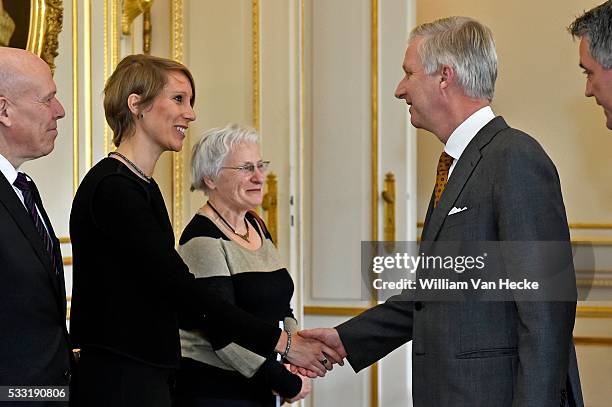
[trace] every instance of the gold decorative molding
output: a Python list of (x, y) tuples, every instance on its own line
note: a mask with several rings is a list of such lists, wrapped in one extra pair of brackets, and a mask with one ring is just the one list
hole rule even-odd
[[(151, 20), (151, 8), (154, 0), (124, 0), (121, 25), (123, 35), (129, 36), (132, 35), (132, 26), (135, 19), (142, 14), (143, 16), (143, 52), (146, 54), (150, 54), (151, 40), (152, 29)], [(132, 36), (132, 42), (134, 45), (134, 36)]]
[(72, 0), (72, 73), (73, 77), (72, 84), (72, 101), (73, 119), (72, 140), (73, 148), (72, 152), (73, 168), (73, 196), (75, 195), (79, 184), (80, 178), (79, 147), (79, 123), (79, 49), (78, 14), (78, 0)]
[(384, 190), (381, 195), (384, 203), (384, 212), (383, 235), (385, 241), (395, 241), (395, 200), (396, 196), (395, 191), (395, 178), (393, 172), (386, 173)]
[(117, 65), (119, 61), (120, 45), (120, 34), (119, 30), (120, 20), (119, 14), (120, 6), (120, 0), (110, 0), (111, 2), (111, 64), (111, 70), (113, 70)]
[(575, 345), (596, 346), (612, 346), (612, 337), (574, 337), (573, 340)]
[(612, 224), (608, 223), (570, 223), (569, 226), (570, 229), (612, 229)]
[(260, 23), (259, 25), (260, 7), (259, 0), (252, 0), (252, 53), (253, 57), (252, 66), (252, 88), (253, 96), (252, 103), (253, 125), (256, 130), (260, 131), (260, 49)]
[[(378, 179), (379, 175), (378, 170), (379, 159), (378, 138), (378, 117), (379, 113), (378, 104), (378, 94), (379, 80), (378, 65), (379, 61), (378, 42), (379, 31), (378, 20), (378, 0), (371, 0), (371, 155), (371, 184), (372, 188), (371, 193), (371, 229), (371, 237), (373, 241), (378, 240), (378, 205), (379, 207)], [(371, 373), (370, 384), (370, 405), (373, 407), (378, 407), (379, 403), (379, 367), (378, 363), (374, 363), (370, 369)], [(378, 301), (376, 290), (372, 299), (372, 305), (376, 305)]]
[(58, 239), (61, 245), (62, 244), (70, 244), (71, 242), (70, 237), (59, 237)]
[(72, 256), (67, 256), (62, 258), (63, 264), (65, 266), (71, 266), (73, 264), (73, 260)]
[(63, 7), (62, 0), (30, 0), (30, 21), (27, 45), (27, 49), (41, 57), (50, 67), (53, 72), (55, 68), (54, 60), (58, 53), (59, 44), (58, 40), (59, 34), (62, 30), (63, 18)]
[(347, 307), (325, 306), (304, 306), (304, 315), (330, 316), (357, 316), (369, 308), (363, 307)]
[(133, 22), (138, 16), (145, 13), (150, 10), (153, 0), (124, 0), (123, 5), (121, 25), (122, 29), (122, 33), (127, 36), (132, 35), (131, 30)]
[(576, 237), (571, 239), (571, 243), (574, 245), (582, 245), (603, 246), (612, 246), (612, 238), (600, 237)]
[(92, 96), (93, 92), (92, 81), (92, 0), (83, 0), (83, 47), (84, 51), (83, 66), (84, 90), (85, 129), (85, 170), (88, 171), (93, 165), (93, 119)]
[[(104, 20), (103, 29), (103, 47), (104, 69), (104, 82), (106, 82), (109, 76), (109, 41), (108, 36), (109, 32), (108, 27), (109, 14), (108, 5), (108, 1), (104, 0), (103, 9), (103, 16)], [(110, 145), (109, 128), (105, 120), (104, 122), (103, 129), (104, 153), (105, 157), (110, 149)]]
[(9, 46), (12, 35), (13, 36), (16, 26), (14, 21), (11, 16), (4, 8), (2, 1), (0, 0), (0, 46), (5, 47)]
[[(120, 41), (120, 18), (119, 14), (121, 5), (119, 0), (108, 0), (110, 3), (110, 67), (105, 73), (105, 82), (113, 72), (119, 61), (120, 49), (121, 48)], [(110, 135), (111, 130), (105, 120), (105, 155), (114, 149), (114, 145), (112, 141), (112, 137)]]
[(612, 287), (612, 279), (577, 279), (576, 282), (577, 287), (583, 287), (581, 288), (588, 287), (608, 288)]
[(151, 52), (152, 34), (152, 30), (151, 10), (150, 8), (143, 13), (143, 53), (149, 56)]
[(371, 239), (373, 241), (378, 240), (378, 155), (379, 154), (378, 147), (378, 0), (371, 0), (371, 58), (370, 62), (371, 76), (371, 162)]
[(578, 306), (576, 310), (576, 318), (612, 318), (612, 307), (605, 307), (583, 306)]
[(267, 174), (266, 183), (266, 187), (267, 191), (263, 198), (262, 204), (262, 208), (266, 213), (266, 225), (274, 243), (278, 247), (278, 192), (276, 175), (273, 173)]
[[(173, 213), (172, 213), (174, 233), (177, 241), (182, 230), (183, 216), (184, 177), (183, 173), (184, 169), (184, 153), (181, 151), (173, 154)], [(183, 0), (172, 0), (171, 5), (171, 58), (176, 61), (182, 63), (184, 58), (183, 49), (183, 31), (184, 27), (183, 10)]]

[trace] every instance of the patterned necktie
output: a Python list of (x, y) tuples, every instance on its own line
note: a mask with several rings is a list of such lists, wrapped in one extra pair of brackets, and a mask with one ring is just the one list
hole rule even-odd
[(32, 181), (28, 181), (24, 173), (18, 172), (18, 175), (13, 185), (23, 192), (24, 203), (29, 214), (33, 221), (44, 246), (51, 259), (52, 264), (55, 266), (53, 250), (53, 244), (50, 236), (37, 210), (34, 197)]
[(443, 193), (446, 185), (448, 181), (448, 173), (453, 161), (453, 157), (443, 151), (440, 157), (437, 169), (436, 179), (435, 194), (434, 209), (440, 200)]

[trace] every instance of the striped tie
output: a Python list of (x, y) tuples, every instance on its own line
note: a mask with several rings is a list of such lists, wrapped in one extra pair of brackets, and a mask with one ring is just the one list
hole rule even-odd
[(53, 243), (49, 234), (40, 216), (36, 207), (33, 191), (33, 182), (27, 179), (24, 173), (18, 172), (18, 175), (13, 185), (23, 192), (24, 203), (28, 212), (34, 223), (39, 235), (40, 235), (43, 245), (50, 257), (52, 263), (56, 269), (54, 259)]

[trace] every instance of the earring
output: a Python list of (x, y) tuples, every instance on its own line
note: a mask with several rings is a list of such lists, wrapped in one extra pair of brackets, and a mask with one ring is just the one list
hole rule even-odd
[(141, 119), (145, 118), (144, 117), (144, 113), (140, 113), (138, 117)]

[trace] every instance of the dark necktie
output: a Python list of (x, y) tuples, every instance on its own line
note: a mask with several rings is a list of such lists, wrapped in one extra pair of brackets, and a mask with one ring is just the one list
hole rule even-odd
[(443, 151), (440, 157), (437, 169), (434, 208), (436, 207), (441, 198), (443, 192), (448, 181), (448, 173), (454, 159), (450, 155)]
[(36, 208), (33, 190), (33, 182), (28, 180), (24, 174), (18, 171), (18, 175), (13, 185), (23, 192), (24, 203), (29, 214), (33, 221), (44, 246), (57, 273), (54, 260), (53, 243), (49, 234)]

